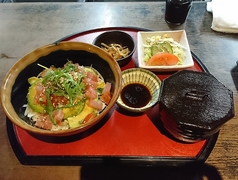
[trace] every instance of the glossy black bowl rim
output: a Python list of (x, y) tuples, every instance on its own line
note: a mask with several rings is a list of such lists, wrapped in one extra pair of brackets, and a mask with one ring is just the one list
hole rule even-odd
[(129, 54), (126, 57), (116, 60), (119, 64), (120, 65), (124, 65), (128, 63), (131, 59), (131, 58), (134, 53), (136, 49), (136, 44), (133, 38), (127, 33), (122, 31), (116, 30), (109, 30), (111, 31), (106, 31), (100, 34), (93, 40), (92, 44), (96, 46), (97, 46), (96, 43), (98, 39), (102, 37), (107, 35), (108, 34), (119, 33), (124, 35), (128, 37), (128, 39), (130, 39), (133, 45), (133, 47)]

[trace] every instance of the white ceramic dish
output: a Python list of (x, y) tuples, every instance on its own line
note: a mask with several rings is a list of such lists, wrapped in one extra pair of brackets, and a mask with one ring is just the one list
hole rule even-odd
[[(193, 66), (194, 64), (194, 62), (191, 53), (187, 38), (185, 30), (178, 30), (176, 31), (150, 31), (146, 32), (144, 31), (140, 31), (137, 33), (137, 37), (138, 43), (137, 42), (138, 56), (138, 64), (140, 68), (142, 68), (153, 71), (157, 72), (162, 71), (177, 71), (179, 70), (188, 68)], [(146, 44), (146, 39), (149, 37), (161, 35), (163, 35), (166, 34), (177, 42), (184, 47), (185, 47), (185, 54), (186, 56), (181, 65), (165, 66), (149, 66), (145, 65), (144, 58), (144, 48), (143, 44)]]
[(161, 82), (159, 78), (152, 72), (148, 70), (140, 68), (132, 68), (122, 71), (122, 89), (129, 84), (133, 84), (135, 83), (144, 85), (149, 91), (151, 95), (151, 98), (149, 102), (145, 106), (136, 108), (126, 105), (123, 101), (121, 96), (120, 94), (117, 100), (117, 104), (124, 109), (128, 110), (129, 111), (138, 113), (147, 111), (149, 109), (155, 105), (158, 102), (159, 98), (160, 88)]

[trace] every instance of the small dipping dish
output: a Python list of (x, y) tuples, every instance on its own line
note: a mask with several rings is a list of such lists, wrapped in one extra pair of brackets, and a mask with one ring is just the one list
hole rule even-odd
[(122, 71), (122, 90), (118, 99), (117, 100), (117, 104), (124, 109), (125, 109), (131, 112), (144, 112), (146, 111), (156, 104), (158, 101), (160, 90), (161, 81), (160, 80), (154, 73), (145, 69), (137, 68), (131, 68), (126, 70)]

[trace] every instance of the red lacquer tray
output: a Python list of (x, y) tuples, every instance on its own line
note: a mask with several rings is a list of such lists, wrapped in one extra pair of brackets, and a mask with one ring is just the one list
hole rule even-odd
[[(186, 143), (178, 142), (169, 135), (163, 127), (159, 118), (158, 111), (158, 104), (144, 114), (133, 114), (120, 109), (118, 105), (115, 105), (108, 115), (94, 127), (82, 133), (67, 137), (46, 137), (33, 135), (14, 125), (7, 119), (7, 128), (10, 141), (14, 151), (19, 160), (22, 164), (41, 165), (78, 165), (101, 164), (115, 164), (148, 165), (178, 165), (190, 163), (203, 163), (207, 158), (215, 145), (218, 135), (218, 133), (213, 136), (209, 139), (195, 143)], [(58, 41), (79, 41), (92, 43), (95, 37), (104, 31), (113, 30), (119, 30), (124, 31), (131, 35), (137, 44), (136, 33), (145, 29), (126, 27), (116, 27), (114, 28), (104, 28), (86, 31), (71, 35)], [(207, 71), (206, 67), (202, 63), (193, 53), (194, 65), (190, 70)], [(137, 67), (137, 51), (135, 51), (131, 61), (121, 69), (123, 70), (128, 68)], [(173, 73), (156, 73), (161, 80)]]

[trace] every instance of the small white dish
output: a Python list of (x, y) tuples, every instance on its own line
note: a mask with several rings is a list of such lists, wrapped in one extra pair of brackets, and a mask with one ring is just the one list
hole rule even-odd
[[(126, 111), (134, 112), (138, 113), (147, 111), (157, 103), (159, 99), (161, 81), (160, 80), (154, 73), (148, 70), (140, 68), (132, 68), (122, 71), (122, 90), (117, 100), (117, 104), (124, 109), (128, 110)], [(133, 107), (123, 102), (126, 102), (122, 100), (123, 98), (123, 90), (127, 85), (131, 85), (133, 84), (139, 84), (145, 87), (150, 93), (151, 97), (148, 101), (148, 103), (140, 107)], [(129, 94), (132, 95), (131, 98), (136, 98), (130, 90)], [(140, 96), (140, 97), (136, 99), (141, 101), (144, 98)]]
[[(137, 37), (138, 43), (137, 41), (138, 57), (138, 64), (140, 68), (143, 68), (148, 70), (157, 72), (164, 71), (176, 71), (194, 66), (194, 62), (191, 53), (186, 34), (185, 30), (178, 30), (176, 31), (140, 31), (137, 33)], [(182, 64), (181, 65), (163, 66), (149, 66), (145, 64), (144, 59), (144, 44), (146, 44), (146, 40), (148, 37), (157, 36), (162, 36), (164, 35), (167, 34), (167, 36), (172, 38), (182, 46), (185, 50), (185, 59), (184, 59)]]

